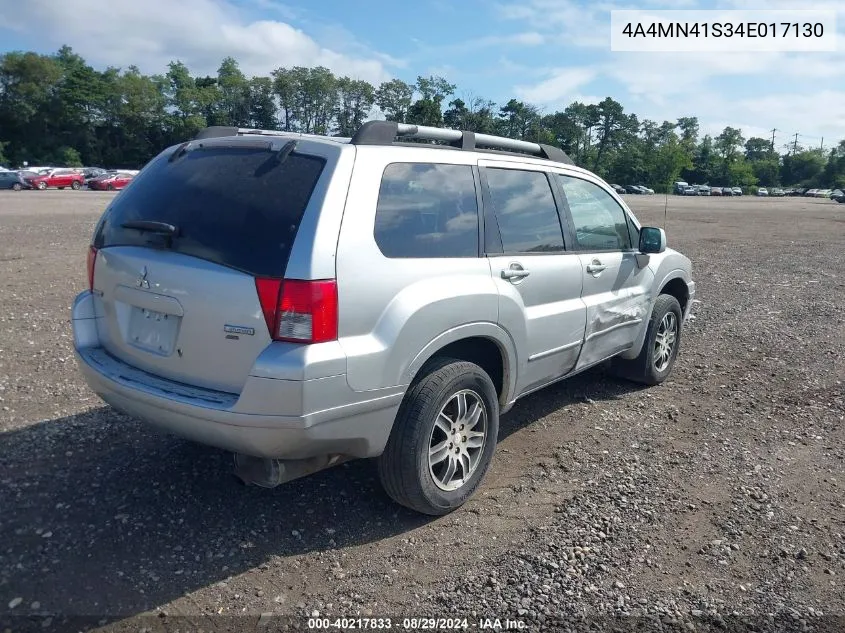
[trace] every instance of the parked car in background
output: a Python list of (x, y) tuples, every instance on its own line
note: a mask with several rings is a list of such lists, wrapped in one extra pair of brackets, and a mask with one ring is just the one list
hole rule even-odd
[(638, 185), (629, 185), (625, 187), (627, 193), (638, 195), (643, 195), (644, 192), (642, 190)]
[(94, 179), (102, 176), (110, 172), (103, 168), (94, 167), (83, 169), (82, 173), (86, 184), (90, 181)]
[(703, 196), (710, 196), (711, 194), (711, 188), (707, 185), (700, 185), (697, 187), (698, 193), (698, 195)]
[(845, 192), (843, 192), (838, 195), (834, 197), (831, 198), (838, 203), (845, 203)]
[(711, 187), (710, 194), (712, 196), (722, 196), (722, 188), (720, 187)]
[(655, 191), (652, 189), (643, 185), (638, 185), (638, 186), (643, 193), (643, 194), (648, 195), (654, 195)]
[(757, 189), (756, 194), (757, 196), (761, 196), (764, 197), (769, 195), (768, 189), (761, 187)]
[(64, 189), (69, 187), (75, 190), (81, 189), (85, 182), (84, 176), (75, 170), (66, 168), (62, 168), (44, 171), (33, 177), (27, 180), (34, 188), (41, 190), (52, 188)]
[(771, 190), (770, 195), (774, 197), (781, 197), (785, 196), (785, 191), (781, 188), (775, 188)]
[[(722, 195), (725, 196), (731, 196), (735, 195), (733, 192), (732, 188), (728, 187), (723, 187), (722, 190)], [(711, 194), (712, 196), (712, 192), (711, 190)]]
[(611, 184), (610, 186), (614, 189), (617, 194), (623, 194), (627, 193), (626, 189), (620, 185), (616, 184)]
[(843, 191), (840, 189), (835, 189), (830, 193), (829, 198), (833, 200), (843, 196)]
[(816, 193), (817, 193), (818, 189), (812, 188), (814, 189), (808, 189), (802, 194), (806, 197), (815, 197)]
[(110, 191), (124, 189), (132, 180), (135, 175), (125, 172), (118, 172), (111, 174), (107, 174), (91, 180), (88, 183), (89, 188), (95, 190), (106, 190)]
[(31, 188), (29, 184), (24, 180), (17, 171), (4, 170), (0, 172), (0, 190), (14, 190), (18, 191)]
[(829, 198), (832, 191), (831, 189), (821, 189), (816, 192), (815, 197), (824, 198)]
[(681, 190), (681, 195), (688, 196), (694, 196), (698, 195), (698, 190), (695, 186), (691, 186), (689, 185)]
[(675, 181), (673, 184), (673, 193), (678, 195), (682, 195), (685, 188), (689, 186), (688, 182), (682, 181)]
[(741, 187), (734, 187), (730, 190), (732, 191), (732, 195), (737, 196), (742, 196), (744, 192), (743, 191)]

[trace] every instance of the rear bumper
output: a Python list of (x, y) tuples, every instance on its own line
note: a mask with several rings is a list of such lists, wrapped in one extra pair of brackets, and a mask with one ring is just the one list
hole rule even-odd
[(401, 388), (358, 393), (350, 389), (344, 375), (301, 380), (287, 380), (249, 376), (240, 395), (199, 388), (168, 380), (137, 369), (108, 353), (99, 343), (91, 292), (84, 292), (77, 297), (73, 307), (72, 320), (76, 358), (82, 375), (93, 391), (114, 408), (164, 430), (197, 442), (252, 456), (285, 459), (301, 459), (330, 454), (339, 454), (354, 457), (373, 457), (383, 451), (404, 392)]

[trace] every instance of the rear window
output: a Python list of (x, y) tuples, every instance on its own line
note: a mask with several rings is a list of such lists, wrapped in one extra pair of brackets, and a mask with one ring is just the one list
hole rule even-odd
[[(206, 147), (191, 150), (171, 163), (166, 155), (159, 157), (134, 179), (133, 185), (116, 197), (105, 214), (94, 241), (98, 248), (125, 245), (165, 248), (240, 270), (256, 276), (282, 277), (304, 211), (325, 164), (324, 159), (293, 153), (280, 163), (275, 154), (262, 147)], [(153, 233), (122, 227), (123, 223), (138, 220), (161, 222), (177, 226), (180, 234), (172, 239)]]

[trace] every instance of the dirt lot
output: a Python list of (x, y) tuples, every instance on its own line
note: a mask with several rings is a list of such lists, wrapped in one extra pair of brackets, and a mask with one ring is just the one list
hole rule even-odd
[[(701, 304), (685, 335), (673, 378), (658, 388), (642, 389), (594, 371), (528, 397), (503, 419), (499, 449), (485, 484), (471, 503), (448, 517), (431, 520), (396, 507), (381, 493), (372, 463), (356, 462), (271, 490), (242, 487), (233, 479), (227, 454), (155, 433), (104, 406), (84, 385), (75, 369), (68, 318), (71, 301), (85, 282), (85, 250), (94, 222), (112, 193), (57, 191), (0, 194), (0, 629), (45, 624), (48, 630), (184, 628), (189, 620), (205, 631), (297, 622), (269, 615), (390, 616), (396, 628), (404, 616), (467, 616), (472, 629), (481, 617), (512, 617), (535, 629), (557, 627), (557, 617), (586, 617), (579, 626), (605, 626), (614, 616), (616, 626), (756, 626), (776, 629), (845, 625), (845, 207), (824, 199), (668, 198), (669, 243), (692, 258)], [(663, 225), (664, 196), (628, 197), (644, 223)]]

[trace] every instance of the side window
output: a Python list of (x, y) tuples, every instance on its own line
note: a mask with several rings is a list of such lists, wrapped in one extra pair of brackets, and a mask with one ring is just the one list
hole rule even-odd
[(472, 168), (466, 165), (415, 163), (394, 163), (387, 166), (383, 174), (376, 211), (374, 234), (377, 245), (385, 256), (391, 258), (427, 258), (478, 257), (478, 208)]
[(628, 219), (624, 210), (609, 194), (600, 187), (588, 181), (563, 175), (556, 174), (565, 195), (573, 221), (578, 245), (582, 250), (630, 250), (632, 242)]
[(491, 200), (496, 216), (505, 253), (555, 252), (564, 250), (563, 236), (555, 201), (546, 174), (542, 172), (495, 168), (486, 168), (485, 172)]

